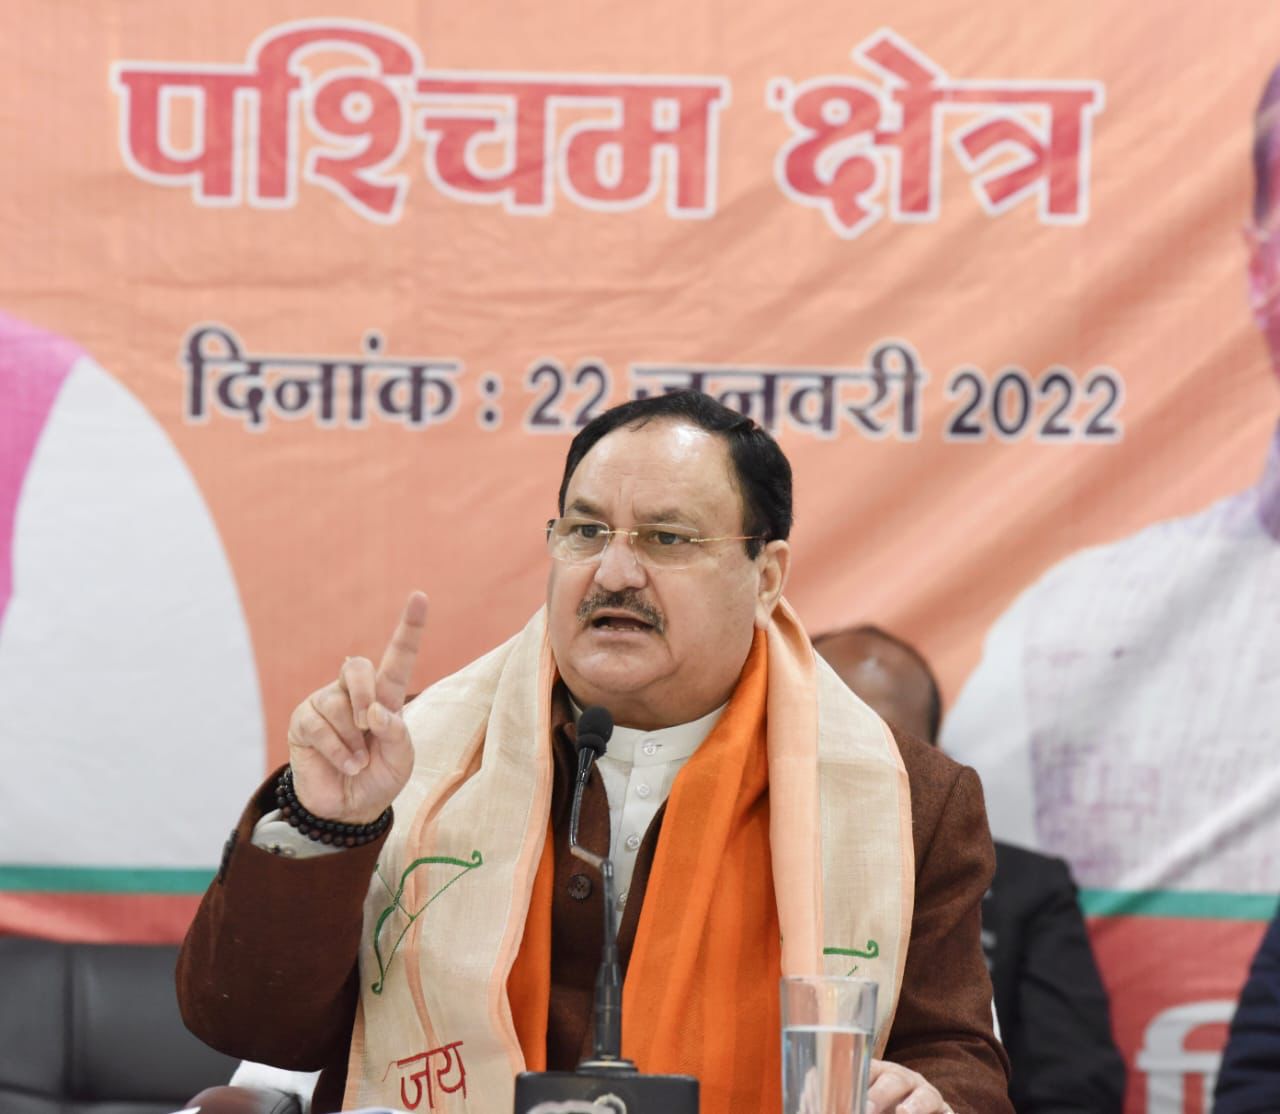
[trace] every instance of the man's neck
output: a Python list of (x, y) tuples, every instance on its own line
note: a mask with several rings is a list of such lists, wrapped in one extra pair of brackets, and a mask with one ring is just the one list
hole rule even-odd
[[(633, 736), (643, 734), (657, 734), (667, 731), (699, 727), (701, 737), (707, 734), (727, 704), (727, 699), (702, 713), (670, 722), (656, 722), (647, 718), (633, 719), (623, 718), (614, 720), (614, 730), (623, 729)], [(576, 724), (586, 706), (571, 691), (567, 690), (573, 722)]]

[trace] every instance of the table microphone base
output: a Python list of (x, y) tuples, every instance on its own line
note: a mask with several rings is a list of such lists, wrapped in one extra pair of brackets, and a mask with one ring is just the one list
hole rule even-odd
[(514, 1114), (699, 1114), (699, 1085), (695, 1077), (683, 1075), (645, 1075), (637, 1072), (633, 1063), (625, 1060), (596, 1060), (582, 1062), (575, 1072), (523, 1072), (516, 1077)]

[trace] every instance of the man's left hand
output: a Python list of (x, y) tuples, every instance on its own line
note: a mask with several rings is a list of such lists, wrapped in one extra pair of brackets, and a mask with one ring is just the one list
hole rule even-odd
[(935, 1088), (919, 1074), (893, 1062), (872, 1059), (870, 1067), (867, 1114), (954, 1114)]

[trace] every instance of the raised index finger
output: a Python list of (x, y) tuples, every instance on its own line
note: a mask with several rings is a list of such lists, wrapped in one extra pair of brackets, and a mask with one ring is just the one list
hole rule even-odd
[(377, 672), (376, 687), (378, 701), (390, 711), (397, 712), (401, 708), (421, 644), (428, 606), (427, 596), (419, 590), (409, 596), (397, 627), (385, 651)]

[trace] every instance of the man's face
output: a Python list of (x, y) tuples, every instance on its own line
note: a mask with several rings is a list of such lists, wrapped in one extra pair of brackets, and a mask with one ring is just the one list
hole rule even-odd
[(1269, 176), (1271, 195), (1266, 216), (1260, 226), (1252, 226), (1245, 231), (1250, 253), (1249, 276), (1250, 298), (1254, 319), (1269, 344), (1274, 372), (1280, 377), (1280, 100), (1266, 110), (1267, 119), (1259, 122), (1264, 126), (1269, 125), (1271, 129), (1271, 146)]
[[(652, 569), (638, 561), (627, 538), (612, 538), (599, 559), (575, 566), (552, 559), (548, 587), (549, 634), (560, 673), (580, 705), (605, 705), (619, 724), (647, 730), (692, 720), (715, 709), (729, 697), (748, 654), (755, 628), (766, 626), (784, 583), (790, 553), (785, 542), (770, 542), (755, 559), (748, 558), (742, 541), (724, 541), (700, 547), (690, 568)], [(670, 419), (608, 433), (581, 460), (566, 489), (564, 514), (598, 520), (617, 530), (649, 522), (685, 526), (705, 538), (743, 535), (742, 501), (724, 440), (699, 428)]]
[(931, 687), (928, 678), (915, 660), (897, 646), (883, 639), (853, 631), (814, 640), (815, 648), (853, 692), (885, 720), (924, 741), (934, 743), (931, 720)]

